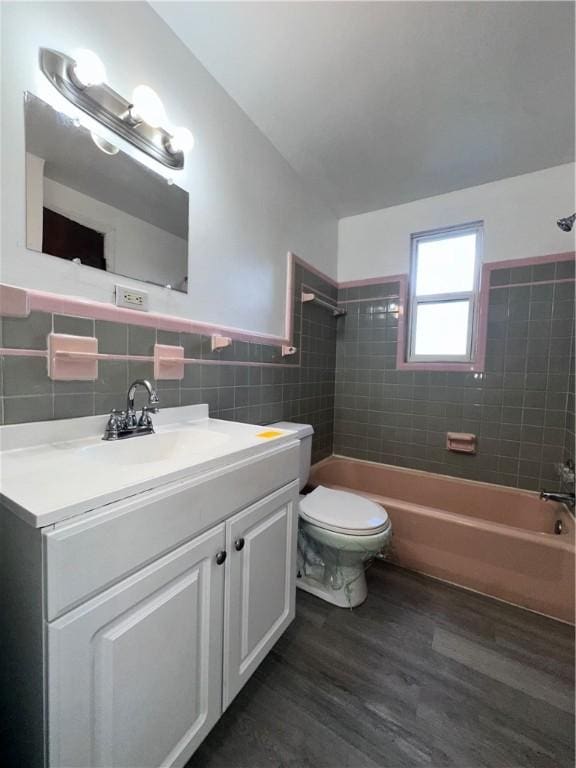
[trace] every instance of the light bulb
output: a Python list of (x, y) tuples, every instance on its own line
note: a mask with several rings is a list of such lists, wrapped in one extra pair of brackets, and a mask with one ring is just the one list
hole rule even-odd
[(91, 131), (91, 137), (95, 145), (103, 152), (108, 155), (115, 155), (119, 152), (119, 148), (113, 144), (97, 134)]
[(154, 90), (148, 86), (144, 85), (139, 85), (134, 90), (132, 96), (132, 102), (138, 117), (152, 127), (157, 128), (166, 122), (166, 114), (161, 100)]
[(75, 53), (75, 64), (73, 72), (75, 79), (84, 87), (98, 85), (106, 80), (106, 70), (101, 60), (93, 51), (86, 49), (81, 49)]
[(194, 147), (194, 137), (190, 130), (184, 127), (178, 127), (174, 129), (168, 145), (169, 151), (173, 153), (180, 152), (188, 152)]

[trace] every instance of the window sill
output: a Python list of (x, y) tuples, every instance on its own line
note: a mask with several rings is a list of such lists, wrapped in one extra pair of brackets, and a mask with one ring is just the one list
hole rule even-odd
[(467, 362), (452, 362), (428, 361), (414, 362), (398, 361), (396, 366), (398, 370), (424, 371), (479, 372), (483, 372), (483, 367), (473, 361)]

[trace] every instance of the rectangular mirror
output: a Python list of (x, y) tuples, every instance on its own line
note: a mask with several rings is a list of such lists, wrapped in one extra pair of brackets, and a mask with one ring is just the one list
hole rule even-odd
[(86, 267), (97, 269), (186, 292), (188, 275), (188, 193), (165, 179), (63, 113), (59, 112), (32, 94), (25, 93), (27, 216), (27, 247), (60, 258), (74, 261)]

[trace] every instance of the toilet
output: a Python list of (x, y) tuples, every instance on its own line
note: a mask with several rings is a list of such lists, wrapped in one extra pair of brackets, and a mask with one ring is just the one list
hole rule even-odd
[[(297, 587), (337, 606), (350, 608), (360, 605), (367, 597), (365, 570), (369, 561), (385, 549), (391, 538), (392, 530), (389, 518), (383, 507), (357, 494), (318, 486), (309, 494), (299, 496), (298, 569)], [(307, 485), (310, 473), (313, 429), (311, 425), (288, 422), (277, 422), (273, 427), (295, 432), (300, 442), (300, 491)]]

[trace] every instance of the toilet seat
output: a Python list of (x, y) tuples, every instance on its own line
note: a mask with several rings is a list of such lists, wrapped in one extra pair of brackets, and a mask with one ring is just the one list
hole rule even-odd
[(378, 504), (356, 494), (319, 486), (312, 492), (300, 499), (300, 513), (302, 517), (312, 524), (325, 529), (340, 533), (358, 536), (366, 536), (373, 535), (386, 531), (391, 525), (386, 511)]

